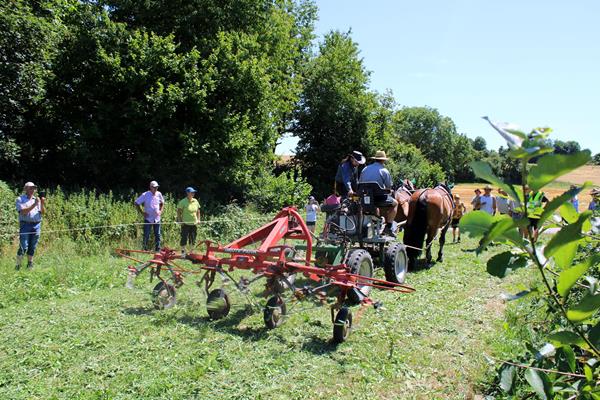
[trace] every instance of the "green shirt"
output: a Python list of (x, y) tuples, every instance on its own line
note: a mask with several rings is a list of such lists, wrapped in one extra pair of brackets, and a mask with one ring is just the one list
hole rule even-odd
[(193, 225), (198, 223), (197, 213), (200, 207), (200, 205), (197, 199), (193, 198), (189, 201), (187, 197), (178, 202), (177, 209), (182, 209), (182, 222), (185, 224)]

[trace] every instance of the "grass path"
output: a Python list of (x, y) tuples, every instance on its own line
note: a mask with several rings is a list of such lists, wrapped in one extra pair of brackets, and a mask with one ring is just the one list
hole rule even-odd
[[(497, 296), (511, 284), (511, 279), (501, 282), (485, 273), (486, 256), (478, 257), (463, 250), (474, 247), (474, 242), (467, 241), (461, 245), (447, 244), (445, 262), (431, 269), (410, 273), (408, 280), (418, 291), (412, 294), (400, 295), (389, 292), (375, 292), (374, 297), (384, 302), (384, 311), (367, 310), (346, 343), (335, 347), (330, 341), (332, 328), (327, 307), (308, 309), (292, 315), (284, 325), (272, 331), (264, 329), (261, 313), (249, 311), (235, 295), (233, 312), (222, 321), (209, 321), (206, 316), (204, 295), (191, 281), (178, 293), (179, 301), (175, 309), (157, 312), (150, 307), (148, 294), (152, 286), (145, 275), (133, 291), (124, 288), (125, 275), (120, 268), (122, 262), (109, 256), (83, 257), (48, 254), (38, 260), (39, 270), (14, 273), (11, 260), (6, 257), (0, 261), (0, 336), (0, 389), (3, 398), (18, 399), (86, 398), (93, 399), (165, 398), (174, 399), (196, 398), (259, 399), (373, 398), (393, 399), (471, 398), (479, 381), (490, 371), (483, 354), (490, 351), (490, 341), (500, 328), (504, 316)], [(57, 271), (68, 276), (88, 276), (91, 270), (103, 277), (93, 286), (86, 285), (86, 279), (57, 279)], [(38, 294), (31, 301), (13, 294), (28, 291)], [(45, 282), (54, 287), (45, 295), (38, 295)]]

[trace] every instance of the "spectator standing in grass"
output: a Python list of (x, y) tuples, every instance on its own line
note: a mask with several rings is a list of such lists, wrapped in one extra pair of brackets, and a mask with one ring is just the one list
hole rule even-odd
[(457, 242), (458, 244), (460, 241), (460, 230), (459, 226), (460, 220), (466, 211), (466, 207), (464, 203), (460, 200), (460, 196), (458, 194), (454, 194), (454, 207), (453, 211), (451, 224), (453, 237), (453, 243)]
[(593, 188), (595, 189), (591, 190), (590, 194), (592, 198), (591, 202), (589, 203), (588, 210), (594, 211), (600, 209), (600, 189), (598, 188)]
[(187, 187), (185, 191), (187, 196), (178, 202), (177, 209), (177, 222), (181, 223), (181, 238), (180, 243), (182, 256), (185, 256), (186, 252), (186, 247), (188, 244), (193, 248), (196, 242), (197, 232), (197, 226), (200, 221), (200, 205), (198, 201), (195, 197), (196, 190), (192, 187)]
[(491, 215), (495, 215), (497, 210), (496, 199), (492, 194), (491, 196), (492, 188), (489, 184), (484, 187), (484, 194), (479, 197), (479, 209), (486, 212)]
[[(579, 212), (578, 208), (579, 206), (579, 202), (578, 195), (576, 194), (569, 200), (570, 202), (574, 207), (577, 212)], [(577, 186), (575, 185), (571, 185), (570, 188), (570, 190), (576, 190), (577, 188)]]
[(35, 195), (37, 188), (35, 184), (31, 182), (27, 182), (24, 186), (24, 194), (20, 196), (16, 199), (16, 209), (19, 214), (19, 248), (17, 253), (16, 266), (16, 270), (20, 270), (22, 261), (24, 255), (27, 254), (28, 258), (27, 269), (33, 269), (33, 259), (36, 247), (40, 238), (42, 217), (45, 212), (45, 196), (42, 192), (37, 198)]
[(507, 193), (501, 188), (498, 188), (498, 194), (495, 199), (496, 199), (496, 201), (497, 211), (502, 215), (509, 215), (510, 213), (510, 200)]
[(145, 192), (135, 200), (135, 205), (138, 210), (144, 217), (143, 242), (143, 250), (149, 250), (148, 244), (151, 231), (152, 230), (154, 234), (155, 243), (154, 250), (159, 252), (161, 241), (161, 215), (163, 211), (164, 203), (163, 195), (158, 190), (159, 184), (155, 181), (151, 181), (149, 185), (149, 190)]
[(307, 203), (305, 207), (306, 213), (306, 223), (309, 230), (314, 233), (316, 225), (317, 219), (317, 214), (320, 209), (319, 205), (314, 196), (310, 196)]
[(472, 199), (471, 201), (472, 209), (475, 210), (479, 210), (480, 205), (479, 200), (480, 197), (482, 192), (481, 191), (478, 187), (474, 191), (475, 195)]

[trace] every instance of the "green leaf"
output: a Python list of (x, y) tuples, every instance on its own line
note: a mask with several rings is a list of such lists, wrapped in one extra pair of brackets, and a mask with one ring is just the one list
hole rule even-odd
[(505, 239), (509, 240), (514, 244), (518, 246), (523, 246), (523, 241), (517, 229), (520, 221), (513, 220), (511, 217), (504, 215), (493, 217), (493, 221), (491, 227), (485, 234), (479, 245), (477, 252), (479, 253), (493, 241), (500, 239)]
[(549, 154), (539, 159), (537, 165), (530, 170), (528, 177), (528, 184), (532, 191), (536, 192), (559, 177), (587, 163), (591, 158), (589, 149), (569, 155), (555, 154)]
[(600, 262), (600, 255), (597, 254), (584, 260), (583, 262), (565, 270), (560, 273), (557, 280), (557, 291), (562, 298), (567, 297), (568, 294), (573, 285), (585, 274), (590, 267)]
[(561, 371), (571, 372), (575, 372), (576, 368), (576, 358), (575, 354), (573, 350), (568, 344), (564, 346), (557, 349), (556, 354), (557, 363)]
[(574, 322), (581, 322), (586, 320), (594, 315), (600, 306), (600, 295), (590, 295), (588, 294), (576, 305), (572, 307), (567, 311), (567, 315), (568, 319)]
[(560, 207), (559, 211), (561, 216), (565, 221), (569, 223), (573, 223), (577, 221), (579, 214), (575, 209), (575, 208), (572, 203), (568, 202), (566, 202)]
[(500, 378), (500, 386), (503, 391), (507, 393), (511, 392), (515, 381), (516, 375), (516, 370), (515, 366), (507, 364), (503, 364), (500, 370), (499, 376)]
[(548, 340), (557, 347), (560, 347), (568, 345), (576, 345), (580, 347), (585, 347), (586, 345), (585, 341), (581, 337), (575, 333), (570, 331), (562, 331), (551, 334), (548, 338)]
[(546, 246), (544, 250), (544, 255), (549, 258), (559, 251), (562, 252), (554, 260), (563, 268), (567, 268), (570, 264), (575, 254), (574, 254), (577, 248), (577, 243), (581, 238), (581, 229), (584, 222), (593, 214), (590, 210), (580, 214), (577, 221), (564, 227), (556, 234), (552, 238)]
[(547, 203), (541, 216), (539, 222), (540, 226), (547, 219), (563, 204), (569, 200), (572, 197), (578, 194), (582, 191), (587, 189), (593, 186), (593, 183), (590, 181), (586, 181), (582, 186), (576, 189), (569, 190)]
[(490, 165), (488, 163), (479, 161), (474, 161), (469, 164), (473, 170), (476, 176), (488, 182), (505, 190), (509, 196), (513, 198), (514, 200), (519, 201), (519, 198), (513, 186), (509, 184), (504, 183), (504, 181), (494, 175)]
[(488, 231), (491, 226), (493, 221), (493, 217), (484, 211), (474, 211), (468, 213), (461, 218), (460, 225), (460, 230), (468, 234), (472, 237), (482, 236)]
[(526, 266), (527, 260), (526, 258), (520, 255), (516, 255), (510, 252), (511, 251), (507, 251), (496, 255), (490, 258), (487, 263), (487, 272), (492, 275), (500, 278), (504, 278), (506, 276), (511, 272), (519, 268)]
[(588, 338), (591, 343), (595, 346), (598, 347), (600, 344), (600, 323), (597, 323), (588, 333)]
[(591, 382), (592, 380), (593, 382), (593, 372), (590, 366), (586, 364), (584, 366), (584, 373), (586, 377), (587, 380)]
[(524, 374), (527, 381), (541, 399), (545, 400), (549, 399), (552, 394), (552, 390), (548, 378), (544, 372), (531, 369), (527, 369)]

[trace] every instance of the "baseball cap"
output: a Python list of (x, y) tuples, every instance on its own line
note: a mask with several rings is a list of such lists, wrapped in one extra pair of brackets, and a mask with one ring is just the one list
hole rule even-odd
[(192, 187), (188, 187), (185, 189), (186, 193), (195, 193), (198, 191), (196, 190)]
[(153, 180), (154, 181), (151, 181), (149, 185), (151, 186), (149, 187), (159, 187), (159, 186), (158, 182)]

